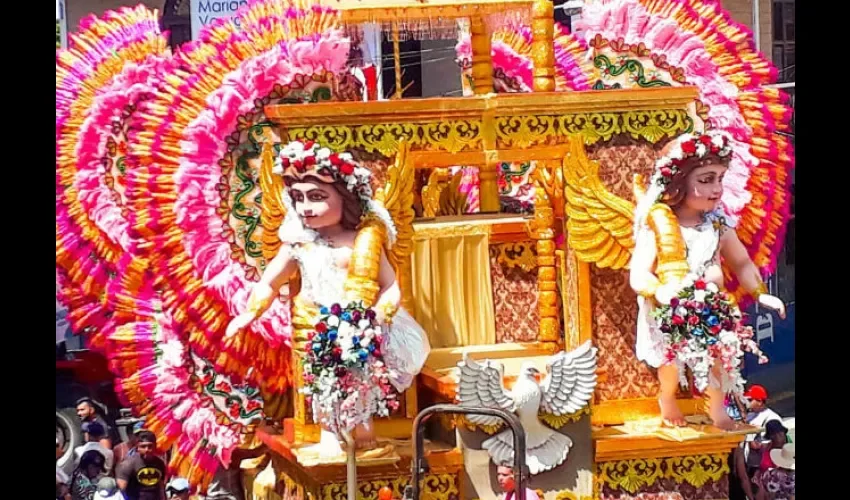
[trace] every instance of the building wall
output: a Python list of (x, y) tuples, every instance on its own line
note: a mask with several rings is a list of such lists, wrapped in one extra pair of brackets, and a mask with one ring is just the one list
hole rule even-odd
[(115, 10), (122, 7), (132, 7), (141, 3), (152, 9), (158, 9), (161, 15), (166, 0), (65, 0), (66, 4), (66, 14), (68, 33), (72, 33), (76, 32), (80, 20), (90, 14), (101, 15), (108, 10)]
[[(769, 60), (772, 56), (772, 0), (758, 0), (759, 4), (759, 41), (760, 49)], [(736, 21), (745, 25), (755, 32), (753, 28), (753, 0), (722, 0), (721, 5), (728, 11)]]

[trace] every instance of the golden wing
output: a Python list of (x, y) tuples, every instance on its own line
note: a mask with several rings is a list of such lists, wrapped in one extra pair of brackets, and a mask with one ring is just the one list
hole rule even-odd
[(613, 194), (605, 187), (598, 174), (599, 164), (589, 159), (585, 153), (583, 137), (574, 135), (570, 140), (570, 151), (564, 159), (562, 165), (565, 188), (568, 244), (584, 262), (595, 263), (600, 267), (616, 269), (627, 268), (634, 247), (633, 224), (635, 205)]
[(387, 256), (395, 271), (400, 283), (402, 294), (402, 305), (409, 311), (413, 311), (412, 288), (412, 279), (410, 257), (413, 250), (413, 229), (412, 224), (415, 214), (413, 207), (414, 201), (415, 167), (408, 160), (409, 147), (407, 141), (403, 140), (399, 145), (394, 163), (387, 169), (385, 185), (377, 190), (374, 199), (382, 203), (392, 218), (397, 230), (397, 238), (395, 244), (387, 252)]
[(272, 172), (274, 165), (274, 148), (272, 142), (267, 141), (262, 144), (260, 173), (259, 178), (262, 195), (262, 203), (261, 224), (263, 228), (262, 239), (262, 251), (264, 259), (268, 262), (278, 253), (281, 243), (278, 231), (286, 213), (285, 207), (282, 200), (284, 185), (282, 178)]

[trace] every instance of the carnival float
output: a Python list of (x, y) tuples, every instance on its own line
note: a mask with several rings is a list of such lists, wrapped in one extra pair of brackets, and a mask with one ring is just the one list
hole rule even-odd
[[(793, 149), (784, 135), (792, 116), (781, 91), (770, 88), (777, 71), (754, 47), (749, 33), (713, 0), (587, 0), (573, 32), (555, 23), (550, 0), (254, 0), (229, 19), (218, 19), (180, 49), (170, 50), (155, 12), (140, 6), (85, 19), (57, 56), (56, 148), (57, 280), (73, 329), (109, 358), (119, 395), (170, 450), (170, 469), (204, 492), (217, 468), (229, 466), (234, 449), (269, 445), (267, 456), (240, 464), (252, 498), (334, 499), (347, 497), (347, 459), (356, 457), (356, 498), (375, 499), (385, 486), (399, 499), (410, 480), (413, 419), (420, 410), (441, 402), (516, 412), (525, 430), (529, 485), (547, 500), (659, 498), (718, 499), (728, 497), (728, 454), (754, 428), (731, 424), (717, 412), (718, 397), (741, 388), (740, 368), (744, 349), (760, 355), (738, 309), (752, 299), (783, 314), (784, 305), (762, 289), (761, 277), (773, 271), (788, 217)], [(351, 41), (363, 23), (377, 23), (387, 37), (456, 38), (465, 96), (368, 101), (352, 67)], [(496, 499), (495, 469), (515, 456), (511, 432), (491, 417), (470, 415), (427, 422), (421, 499)]]

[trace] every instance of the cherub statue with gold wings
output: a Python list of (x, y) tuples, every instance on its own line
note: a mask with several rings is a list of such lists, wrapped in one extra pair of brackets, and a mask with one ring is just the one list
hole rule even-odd
[(744, 389), (740, 369), (744, 351), (754, 352), (762, 362), (767, 362), (752, 339), (752, 329), (743, 325), (736, 297), (724, 289), (725, 280), (736, 279), (741, 289), (757, 300), (760, 305), (775, 310), (784, 318), (785, 308), (781, 300), (767, 293), (759, 271), (736, 232), (733, 219), (724, 208), (724, 179), (731, 157), (743, 147), (722, 131), (712, 130), (704, 134), (685, 134), (673, 140), (658, 159), (648, 186), (636, 175), (635, 184), (637, 206), (610, 193), (597, 175), (598, 165), (586, 158), (581, 138), (574, 138), (563, 168), (568, 213), (567, 232), (570, 245), (583, 260), (605, 267), (621, 268), (630, 265), (630, 285), (638, 294), (639, 311), (636, 348), (637, 358), (658, 369), (661, 394), (659, 402), (663, 421), (666, 425), (683, 426), (686, 422), (676, 403), (677, 385), (687, 385), (686, 368), (693, 373), (696, 388), (710, 396), (709, 414), (716, 426), (725, 430), (735, 426), (724, 410), (724, 394)]
[(408, 229), (412, 220), (412, 176), (405, 162), (406, 148), (402, 142), (395, 164), (388, 168), (386, 181), (373, 198), (373, 175), (348, 152), (334, 152), (313, 142), (295, 141), (285, 145), (274, 160), (269, 147), (264, 151), (260, 177), (263, 193), (264, 252), (270, 260), (259, 282), (252, 288), (246, 311), (233, 319), (227, 328), (228, 337), (236, 335), (265, 312), (280, 293), (292, 299), (295, 339), (306, 339), (304, 367), (305, 391), (310, 396), (314, 418), (322, 427), (319, 455), (330, 457), (342, 453), (338, 437), (353, 430), (359, 448), (375, 443), (370, 421), (374, 414), (386, 416), (399, 404), (395, 394), (408, 388), (422, 367), (430, 350), (427, 334), (402, 306), (402, 295), (397, 270), (400, 262), (411, 252), (409, 235), (400, 235), (394, 220)]

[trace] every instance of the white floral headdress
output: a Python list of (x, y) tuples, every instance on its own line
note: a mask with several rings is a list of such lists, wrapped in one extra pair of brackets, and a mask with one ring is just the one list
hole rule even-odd
[[(396, 242), (397, 231), (390, 215), (383, 205), (374, 200), (370, 182), (372, 174), (369, 170), (358, 165), (351, 154), (347, 152), (337, 153), (312, 141), (293, 141), (282, 148), (276, 158), (272, 173), (283, 176), (287, 170), (293, 170), (299, 176), (314, 171), (318, 177), (343, 182), (349, 192), (356, 195), (361, 205), (363, 217), (371, 215), (380, 220), (387, 230), (387, 242), (390, 247)], [(303, 224), (297, 216), (291, 218), (290, 213), (294, 214), (291, 198), (285, 193), (284, 200), (288, 212), (284, 224), (294, 230), (296, 221), (303, 227)], [(313, 233), (304, 228), (305, 235)], [(314, 233), (310, 239), (315, 239)]]

